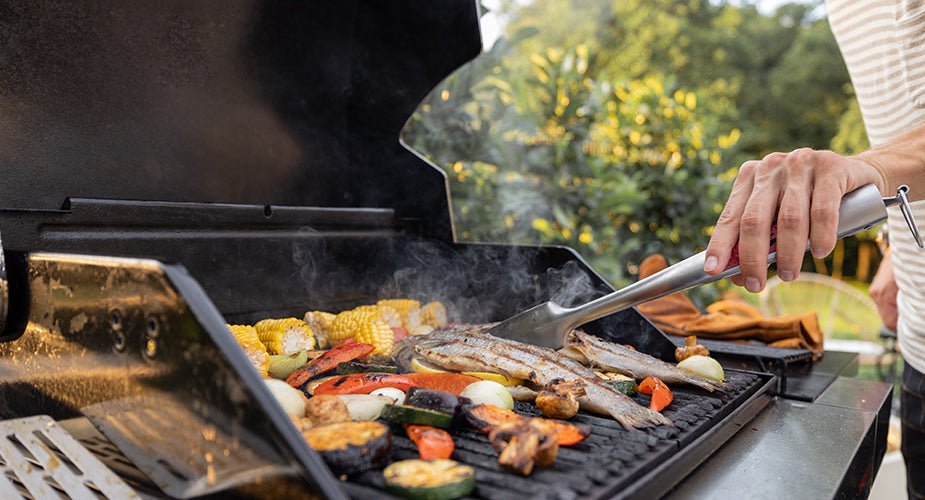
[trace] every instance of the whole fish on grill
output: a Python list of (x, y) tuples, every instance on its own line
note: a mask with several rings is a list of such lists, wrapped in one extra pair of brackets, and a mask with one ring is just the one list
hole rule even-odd
[(600, 338), (576, 329), (566, 337), (566, 346), (558, 352), (585, 364), (590, 364), (608, 370), (640, 379), (650, 376), (656, 377), (669, 384), (676, 383), (690, 384), (711, 391), (724, 388), (725, 384), (680, 369), (675, 366), (648, 355), (618, 344), (606, 341)]
[(420, 356), (430, 363), (453, 371), (480, 371), (498, 373), (530, 381), (537, 386), (544, 386), (554, 379), (579, 380), (584, 384), (586, 396), (579, 398), (581, 408), (598, 414), (609, 415), (627, 428), (637, 428), (655, 425), (671, 425), (671, 421), (666, 417), (640, 405), (608, 384), (583, 365), (550, 349), (495, 337), (486, 333), (489, 326), (452, 327), (438, 330), (426, 335), (408, 337), (400, 342), (393, 354), (401, 364), (412, 355)]

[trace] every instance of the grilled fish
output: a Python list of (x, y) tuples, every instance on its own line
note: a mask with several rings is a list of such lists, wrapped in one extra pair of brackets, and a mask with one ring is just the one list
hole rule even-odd
[(653, 425), (671, 425), (671, 421), (662, 415), (640, 405), (612, 387), (583, 365), (552, 350), (492, 336), (486, 333), (487, 327), (439, 329), (428, 335), (410, 337), (402, 341), (397, 350), (400, 358), (410, 351), (431, 363), (449, 370), (460, 371), (481, 371), (499, 373), (512, 377), (528, 380), (538, 386), (544, 386), (556, 378), (582, 381), (587, 395), (579, 399), (580, 407), (592, 412), (611, 416), (627, 428), (647, 427)]
[(724, 388), (725, 384), (682, 370), (673, 365), (621, 345), (606, 341), (596, 336), (577, 330), (570, 333), (566, 339), (566, 346), (559, 352), (582, 363), (594, 365), (612, 371), (640, 379), (650, 376), (656, 377), (669, 384), (674, 383), (681, 383), (694, 385), (712, 392)]

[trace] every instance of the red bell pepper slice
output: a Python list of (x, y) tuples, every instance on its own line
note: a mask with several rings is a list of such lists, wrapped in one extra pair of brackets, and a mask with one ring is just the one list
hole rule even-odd
[(454, 451), (455, 445), (451, 435), (444, 430), (429, 426), (406, 424), (405, 428), (409, 438), (414, 442), (418, 449), (421, 460), (449, 459)]
[(313, 360), (303, 367), (296, 370), (287, 377), (286, 381), (291, 387), (299, 388), (306, 382), (312, 378), (320, 374), (333, 369), (340, 363), (354, 360), (366, 356), (375, 350), (374, 346), (368, 344), (352, 341), (345, 341), (336, 346)]
[(638, 391), (644, 394), (648, 394), (652, 396), (649, 408), (654, 411), (660, 412), (673, 401), (673, 395), (665, 383), (658, 378), (649, 376), (638, 385)]
[(330, 394), (334, 395), (353, 394), (367, 394), (379, 388), (391, 387), (406, 391), (412, 387), (420, 387), (428, 389), (443, 390), (457, 395), (469, 384), (479, 381), (477, 377), (455, 373), (418, 373), (400, 374), (378, 373), (359, 373), (336, 377), (322, 383), (315, 388), (314, 394)]

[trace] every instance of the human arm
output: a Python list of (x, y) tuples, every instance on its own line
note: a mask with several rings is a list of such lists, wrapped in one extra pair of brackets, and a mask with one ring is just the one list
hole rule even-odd
[(912, 199), (925, 198), (925, 125), (920, 125), (893, 141), (855, 156), (842, 156), (830, 151), (799, 149), (789, 153), (773, 153), (758, 161), (750, 161), (742, 165), (725, 208), (720, 216), (706, 251), (705, 272), (716, 275), (725, 268), (733, 247), (738, 243), (741, 274), (732, 280), (753, 292), (763, 289), (767, 276), (767, 259), (771, 226), (777, 223), (777, 253), (778, 275), (785, 281), (797, 279), (808, 239), (813, 256), (820, 258), (831, 252), (835, 245), (839, 203), (844, 195), (866, 184), (874, 183), (883, 194), (893, 194), (900, 184), (908, 184)]
[(885, 326), (893, 330), (897, 329), (898, 314), (897, 299), (898, 289), (893, 271), (891, 251), (887, 250), (881, 263), (877, 273), (871, 283), (869, 290), (869, 294), (877, 306), (879, 312)]

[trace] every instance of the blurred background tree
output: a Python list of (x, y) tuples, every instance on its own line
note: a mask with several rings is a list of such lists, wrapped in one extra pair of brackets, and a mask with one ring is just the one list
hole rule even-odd
[[(616, 286), (633, 279), (642, 257), (658, 251), (674, 262), (703, 248), (742, 161), (805, 146), (851, 153), (866, 147), (864, 130), (849, 79), (827, 22), (817, 14), (819, 1), (784, 4), (767, 14), (748, 2), (690, 0), (501, 0), (496, 14), (507, 20), (503, 37), (436, 88), (409, 121), (403, 140), (448, 172), (457, 227), (461, 240), (567, 244), (577, 249)], [(827, 262), (815, 262), (815, 269), (868, 276), (873, 261), (868, 254), (858, 267), (858, 241), (839, 246), (841, 255)]]

